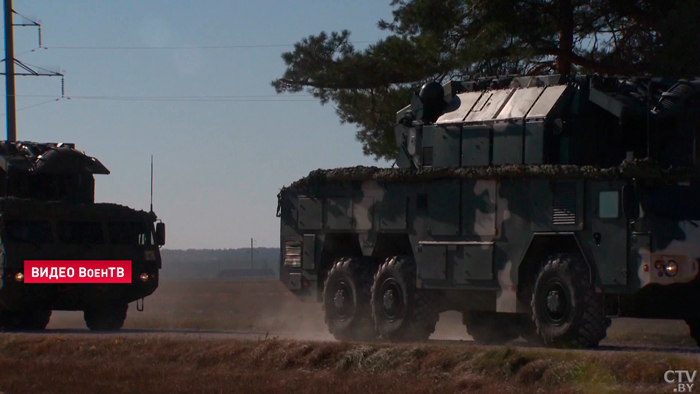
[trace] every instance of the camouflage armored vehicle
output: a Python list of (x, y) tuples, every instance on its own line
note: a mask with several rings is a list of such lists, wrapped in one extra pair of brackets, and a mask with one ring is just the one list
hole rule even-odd
[[(121, 328), (126, 317), (128, 304), (152, 294), (158, 286), (158, 272), (161, 267), (159, 247), (164, 244), (165, 228), (153, 212), (145, 212), (114, 204), (94, 203), (94, 174), (110, 174), (98, 160), (75, 149), (73, 144), (46, 144), (21, 142), (0, 142), (0, 252), (2, 256), (0, 298), (0, 323), (5, 330), (45, 329), (53, 310), (83, 311), (87, 326), (92, 330), (116, 330)], [(108, 284), (42, 283), (26, 283), (25, 260), (131, 260), (131, 283)]]
[(322, 302), (329, 331), (338, 339), (422, 340), (432, 334), (441, 311), (461, 311), (467, 332), (477, 341), (500, 343), (521, 337), (556, 347), (595, 347), (604, 339), (612, 317), (685, 319), (693, 338), (700, 341), (700, 283), (698, 267), (700, 253), (700, 186), (697, 168), (700, 161), (700, 82), (679, 80), (550, 75), (426, 84), (397, 115), (396, 139), (400, 154), (397, 168), (362, 167), (315, 171), (280, 192), (278, 214), (281, 218), (280, 280), (297, 296)]

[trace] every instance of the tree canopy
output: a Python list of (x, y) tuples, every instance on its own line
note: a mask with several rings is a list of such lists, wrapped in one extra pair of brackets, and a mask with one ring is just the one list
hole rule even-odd
[(663, 75), (669, 77), (694, 77), (700, 74), (700, 1), (694, 0), (392, 0), (393, 19), (378, 21), (378, 28), (388, 33), (387, 37), (359, 51), (351, 42), (351, 33), (346, 30), (309, 36), (298, 42), (292, 51), (281, 54), (287, 69), (282, 77), (271, 82), (278, 93), (310, 93), (324, 104), (333, 103), (341, 122), (357, 125), (357, 137), (362, 144), (364, 154), (379, 159), (394, 159), (397, 155), (394, 139), (395, 113), (410, 102), (410, 94), (428, 81), (442, 82), (460, 75), (550, 74), (591, 73), (623, 75)]

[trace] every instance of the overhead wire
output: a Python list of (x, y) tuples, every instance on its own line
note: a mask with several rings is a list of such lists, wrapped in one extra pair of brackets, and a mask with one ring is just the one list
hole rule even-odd
[[(52, 95), (16, 95), (16, 97), (50, 97), (50, 100), (16, 110), (19, 111), (54, 102), (64, 98), (70, 100), (94, 100), (117, 101), (164, 101), (187, 102), (316, 102), (312, 95), (295, 95), (294, 97), (282, 98), (277, 95), (245, 95), (223, 96), (102, 96), (74, 95), (56, 98)], [(54, 46), (49, 47), (41, 46), (22, 53), (23, 54), (34, 52), (38, 49), (88, 50), (163, 50), (186, 49), (234, 49), (257, 48), (270, 48), (291, 47), (296, 44), (245, 44), (241, 45), (167, 46)], [(52, 73), (57, 73), (42, 67), (25, 63), (29, 66)], [(354, 41), (353, 44), (363, 44), (371, 43), (375, 41)], [(30, 21), (36, 23), (32, 20), (21, 15), (17, 14)]]
[[(209, 45), (199, 46), (195, 45), (177, 46), (73, 46), (69, 45), (65, 46), (57, 46), (43, 47), (46, 49), (79, 50), (152, 50), (185, 49), (234, 49), (257, 48), (268, 48), (291, 47), (296, 44), (243, 44), (241, 45)], [(363, 44), (372, 43), (376, 41), (353, 41), (352, 44)]]
[[(218, 96), (107, 96), (72, 95), (64, 97), (67, 99), (88, 100), (125, 101), (161, 101), (206, 102), (216, 102), (218, 101), (227, 102), (293, 102), (297, 101), (304, 102), (308, 102), (317, 101), (310, 95), (304, 95), (300, 97), (309, 97), (309, 99), (292, 97), (286, 98), (281, 98), (275, 95), (240, 95)], [(21, 94), (14, 97), (31, 97), (36, 98), (57, 97), (54, 95), (29, 95)]]
[[(15, 112), (19, 112), (25, 110), (36, 107), (55, 102), (56, 102), (62, 99), (61, 98), (57, 98), (55, 99), (49, 100), (38, 103), (21, 108), (15, 110)], [(5, 116), (7, 112), (3, 112), (0, 116)]]

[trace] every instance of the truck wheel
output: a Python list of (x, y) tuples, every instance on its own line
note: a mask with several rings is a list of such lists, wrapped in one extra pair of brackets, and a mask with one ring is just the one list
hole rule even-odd
[(691, 338), (693, 338), (696, 342), (699, 347), (700, 347), (700, 318), (695, 317), (697, 318), (689, 318), (685, 319), (686, 324), (688, 325)]
[(121, 329), (126, 318), (128, 305), (97, 310), (88, 310), (84, 311), (84, 319), (88, 328), (93, 331), (116, 331)]
[(547, 263), (541, 270), (536, 280), (531, 305), (533, 311), (532, 316), (538, 335), (546, 346), (566, 348), (585, 348), (596, 347), (605, 336), (611, 320), (605, 316), (603, 299), (601, 295), (596, 293), (589, 280), (589, 273), (586, 264), (581, 255), (577, 254), (559, 254), (550, 258)]
[(326, 323), (330, 333), (338, 340), (371, 340), (377, 337), (371, 319), (370, 296), (373, 274), (376, 268), (376, 263), (372, 258), (358, 257), (345, 257), (337, 260), (330, 271), (324, 285), (323, 296), (323, 307)]
[(3, 329), (8, 331), (31, 330), (44, 330), (49, 323), (52, 311), (33, 311), (23, 312), (5, 311), (0, 313), (0, 321)]
[(542, 345), (542, 340), (537, 333), (537, 328), (530, 314), (524, 315), (519, 315), (516, 323), (516, 329), (520, 336), (527, 342), (532, 345)]
[(463, 312), (463, 324), (465, 324), (468, 334), (472, 337), (474, 341), (489, 344), (502, 344), (517, 339), (520, 335), (518, 328), (518, 321), (519, 315), (513, 315), (493, 312), (471, 311)]
[(435, 298), (433, 294), (416, 288), (416, 264), (413, 257), (392, 257), (382, 264), (375, 275), (371, 298), (372, 314), (376, 329), (382, 338), (394, 341), (415, 340), (427, 340), (434, 331), (439, 317), (439, 312)]

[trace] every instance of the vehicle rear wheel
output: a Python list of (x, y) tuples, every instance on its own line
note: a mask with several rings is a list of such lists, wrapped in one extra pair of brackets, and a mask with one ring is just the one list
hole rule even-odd
[(371, 340), (377, 337), (371, 317), (370, 298), (373, 275), (377, 265), (374, 259), (363, 257), (345, 257), (336, 260), (325, 281), (323, 293), (323, 307), (326, 323), (330, 333), (338, 340), (353, 340), (360, 341)]
[(547, 263), (541, 270), (536, 280), (531, 305), (533, 311), (532, 316), (538, 335), (546, 346), (566, 348), (589, 348), (598, 346), (599, 342), (605, 338), (607, 329), (611, 321), (605, 315), (603, 296), (595, 292), (590, 282), (590, 277), (588, 267), (580, 254), (560, 254), (549, 258)]
[(44, 330), (49, 323), (52, 311), (24, 311), (23, 312), (7, 311), (0, 312), (0, 323), (3, 329), (8, 331), (31, 330)]
[(686, 318), (685, 321), (688, 326), (690, 335), (696, 342), (696, 343), (700, 348), (700, 318), (696, 317), (694, 318)]
[(518, 338), (520, 335), (518, 324), (519, 315), (492, 312), (472, 311), (467, 311), (463, 313), (463, 324), (465, 324), (468, 334), (472, 337), (474, 341), (489, 344), (500, 344), (512, 341)]
[(116, 331), (121, 329), (126, 318), (127, 314), (128, 305), (123, 305), (110, 308), (106, 308), (97, 310), (88, 310), (84, 311), (84, 319), (88, 328), (93, 331)]
[(416, 263), (412, 257), (392, 257), (380, 266), (374, 278), (371, 301), (373, 318), (377, 331), (382, 338), (395, 341), (427, 340), (434, 331), (439, 318), (439, 312), (434, 294), (430, 292), (416, 288)]

